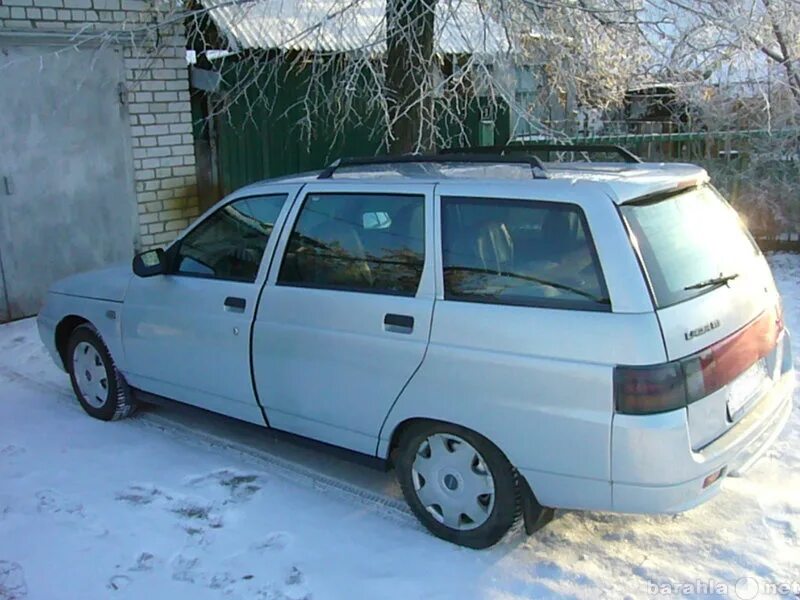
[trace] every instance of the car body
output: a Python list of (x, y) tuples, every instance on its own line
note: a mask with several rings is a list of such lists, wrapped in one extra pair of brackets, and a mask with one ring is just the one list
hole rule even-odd
[(154, 276), (138, 277), (128, 264), (70, 277), (53, 285), (38, 319), (42, 340), (58, 364), (68, 369), (67, 340), (76, 325), (91, 323), (130, 388), (331, 444), (391, 462), (406, 427), (422, 422), (449, 424), (487, 439), (508, 461), (536, 506), (636, 513), (678, 512), (713, 497), (726, 475), (745, 469), (770, 445), (788, 419), (794, 382), (788, 332), (783, 325), (779, 298), (768, 265), (736, 214), (710, 185), (704, 169), (688, 164), (548, 163), (538, 179), (508, 161), (474, 163), (466, 157), (446, 164), (408, 163), (357, 166), (256, 183), (236, 191), (205, 213), (155, 260)]

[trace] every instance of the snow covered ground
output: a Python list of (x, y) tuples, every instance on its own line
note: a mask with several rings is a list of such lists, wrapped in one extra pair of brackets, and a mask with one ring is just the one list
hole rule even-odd
[[(274, 599), (483, 598), (495, 600), (558, 596), (599, 598), (644, 597), (654, 592), (713, 597), (800, 596), (800, 414), (797, 410), (774, 448), (743, 478), (726, 480), (723, 493), (710, 503), (680, 516), (645, 517), (563, 512), (543, 531), (530, 538), (518, 533), (488, 551), (473, 551), (452, 546), (425, 533), (403, 507), (391, 476), (285, 441), (261, 429), (186, 407), (151, 408), (128, 420), (106, 424), (87, 417), (73, 398), (66, 376), (56, 369), (41, 347), (32, 319), (0, 326), (0, 598), (62, 599), (127, 598), (251, 598)], [(795, 334), (795, 367), (800, 369), (800, 256), (781, 254), (770, 257), (784, 298), (786, 321)]]

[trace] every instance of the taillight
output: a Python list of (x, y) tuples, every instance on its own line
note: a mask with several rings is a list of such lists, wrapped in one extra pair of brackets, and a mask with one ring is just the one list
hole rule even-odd
[(716, 389), (715, 359), (712, 350), (685, 358), (681, 362), (682, 368), (685, 377), (687, 392), (687, 403), (691, 403), (708, 395)]
[(614, 372), (615, 405), (617, 412), (634, 415), (652, 414), (679, 409), (711, 394), (727, 385), (758, 361), (773, 352), (782, 327), (780, 308), (765, 312), (751, 323), (724, 339), (694, 354), (679, 360), (657, 365), (641, 366), (616, 366)]
[(647, 366), (619, 366), (614, 369), (615, 404), (617, 412), (635, 415), (650, 414), (670, 411), (687, 406), (686, 391), (684, 376), (679, 364), (674, 362), (659, 365)]
[(680, 361), (687, 379), (687, 402), (691, 403), (709, 395), (724, 387), (743, 373), (759, 360), (768, 356), (775, 350), (777, 340), (783, 327), (779, 307), (767, 311), (744, 328), (703, 350)]

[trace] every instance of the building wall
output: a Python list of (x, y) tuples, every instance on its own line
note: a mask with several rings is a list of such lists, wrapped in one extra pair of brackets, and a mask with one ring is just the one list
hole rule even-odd
[[(139, 218), (139, 236), (135, 243), (138, 248), (148, 248), (169, 242), (199, 213), (187, 63), (185, 59), (185, 38), (181, 20), (169, 21), (171, 17), (147, 0), (0, 0), (0, 34), (18, 33), (35, 41), (38, 35), (53, 40), (61, 34), (65, 44), (81, 43), (81, 48), (91, 48), (92, 44), (117, 44), (122, 46), (125, 69), (125, 87), (120, 90), (129, 112), (134, 180)], [(75, 35), (75, 41), (68, 41), (68, 36)]]

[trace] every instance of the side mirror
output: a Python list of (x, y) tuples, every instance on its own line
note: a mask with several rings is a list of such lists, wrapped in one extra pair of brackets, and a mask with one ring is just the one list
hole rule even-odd
[(166, 266), (165, 253), (163, 249), (159, 248), (147, 251), (136, 255), (133, 259), (132, 268), (134, 273), (140, 277), (149, 277), (166, 273)]

